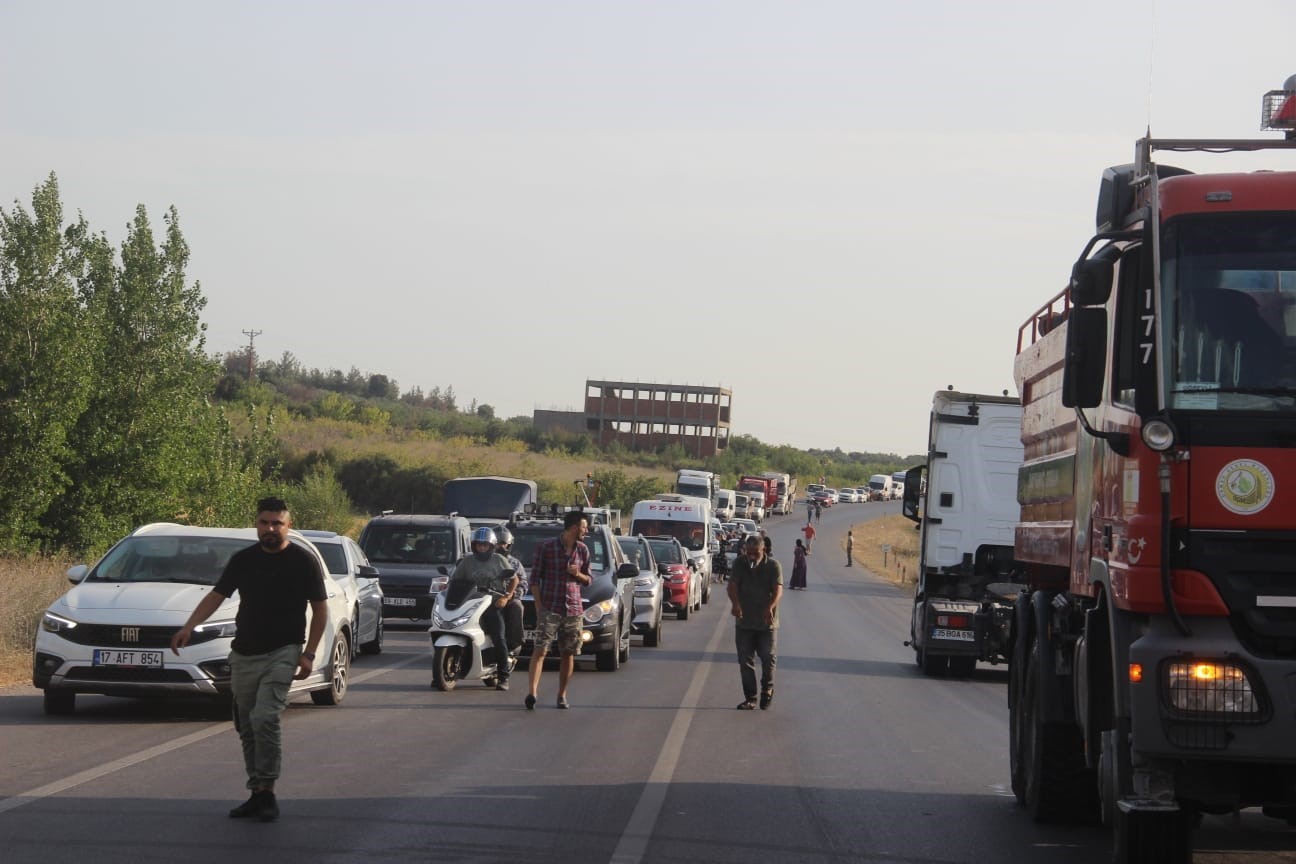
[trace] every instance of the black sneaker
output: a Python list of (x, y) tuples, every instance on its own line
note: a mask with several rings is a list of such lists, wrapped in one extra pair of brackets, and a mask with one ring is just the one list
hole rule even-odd
[(245, 802), (231, 809), (228, 813), (229, 818), (249, 818), (258, 815), (260, 811), (263, 793), (255, 790)]
[(276, 821), (279, 817), (280, 813), (274, 793), (270, 791), (263, 792), (257, 816), (260, 822), (271, 822)]
[(496, 682), (495, 689), (498, 691), (507, 691), (509, 688), (509, 683), (507, 679), (502, 679)]
[(762, 711), (768, 709), (772, 701), (772, 690), (767, 690), (762, 692), (759, 702), (759, 706)]
[(757, 703), (755, 698), (749, 698), (740, 703), (736, 706), (737, 710), (745, 710), (750, 711), (756, 708)]

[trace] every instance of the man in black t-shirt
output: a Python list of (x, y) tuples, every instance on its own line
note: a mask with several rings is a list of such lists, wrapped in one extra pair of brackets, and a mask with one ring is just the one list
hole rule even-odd
[[(173, 653), (188, 644), (194, 628), (205, 620), (228, 598), (239, 591), (240, 601), (230, 660), (235, 725), (239, 732), (251, 794), (247, 801), (228, 812), (231, 818), (255, 817), (263, 821), (274, 821), (280, 815), (273, 790), (281, 765), (280, 717), (287, 703), (291, 681), (310, 675), (328, 616), (324, 575), (315, 557), (288, 539), (291, 518), (286, 504), (276, 497), (259, 500), (256, 526), (259, 542), (233, 555), (213, 589), (204, 597), (171, 642)], [(312, 611), (310, 628), (307, 634), (305, 610), (308, 602)]]

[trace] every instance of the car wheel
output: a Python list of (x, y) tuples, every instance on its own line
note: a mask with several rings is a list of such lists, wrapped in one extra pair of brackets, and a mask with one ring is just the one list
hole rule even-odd
[(372, 655), (380, 654), (383, 650), (384, 628), (382, 616), (379, 614), (376, 626), (375, 639), (360, 646), (362, 653)]
[(454, 689), (459, 677), (460, 656), (461, 646), (452, 645), (450, 646), (439, 646), (434, 649), (434, 661), (432, 687), (446, 693)]
[[(360, 613), (359, 606), (353, 607), (353, 613), (351, 619), (353, 631), (358, 634), (360, 625)], [(351, 653), (350, 660), (353, 664), (358, 658), (361, 650), (358, 639), (351, 640)]]
[(74, 691), (44, 689), (43, 705), (45, 714), (53, 716), (69, 715), (75, 713), (75, 701), (76, 695)]
[(709, 599), (711, 591), (710, 586), (712, 579), (708, 578), (704, 584), (701, 602), (705, 604), (709, 603)]
[(688, 620), (691, 612), (691, 598), (686, 598), (686, 602), (681, 606), (677, 612), (677, 618), (680, 620)]
[(346, 632), (339, 632), (335, 640), (332, 655), (329, 685), (326, 689), (312, 691), (310, 695), (315, 705), (334, 706), (342, 704), (347, 692), (351, 640)]
[(613, 641), (613, 647), (607, 650), (596, 653), (596, 670), (604, 672), (611, 672), (619, 670), (621, 653), (620, 650), (620, 633), (618, 630), (616, 637)]
[(631, 645), (631, 641), (628, 629), (625, 633), (619, 655), (619, 662), (623, 664), (628, 663), (630, 659)]
[(654, 626), (650, 629), (645, 631), (643, 639), (645, 647), (656, 647), (660, 645), (660, 641), (662, 621), (660, 614), (656, 620)]

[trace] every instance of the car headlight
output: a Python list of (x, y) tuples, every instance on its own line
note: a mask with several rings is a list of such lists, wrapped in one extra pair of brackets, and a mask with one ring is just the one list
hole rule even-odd
[(592, 624), (598, 623), (604, 617), (612, 611), (612, 603), (608, 600), (604, 600), (590, 605), (585, 611), (583, 617), (586, 622)]
[(72, 620), (47, 611), (44, 613), (41, 624), (42, 629), (48, 632), (55, 633), (66, 632), (71, 630), (78, 626), (76, 622)]
[(236, 634), (236, 622), (232, 620), (223, 620), (221, 621), (210, 621), (197, 626), (192, 630), (195, 637), (206, 640), (222, 638), (233, 638)]
[(1244, 669), (1234, 664), (1211, 661), (1189, 661), (1169, 663), (1166, 670), (1166, 685), (1171, 707), (1184, 713), (1249, 715), (1261, 713), (1260, 701)]

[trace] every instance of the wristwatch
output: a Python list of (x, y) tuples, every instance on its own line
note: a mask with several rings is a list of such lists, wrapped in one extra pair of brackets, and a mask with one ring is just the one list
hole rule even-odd
[(303, 651), (301, 655), (302, 656), (313, 661), (316, 656), (314, 652)]

